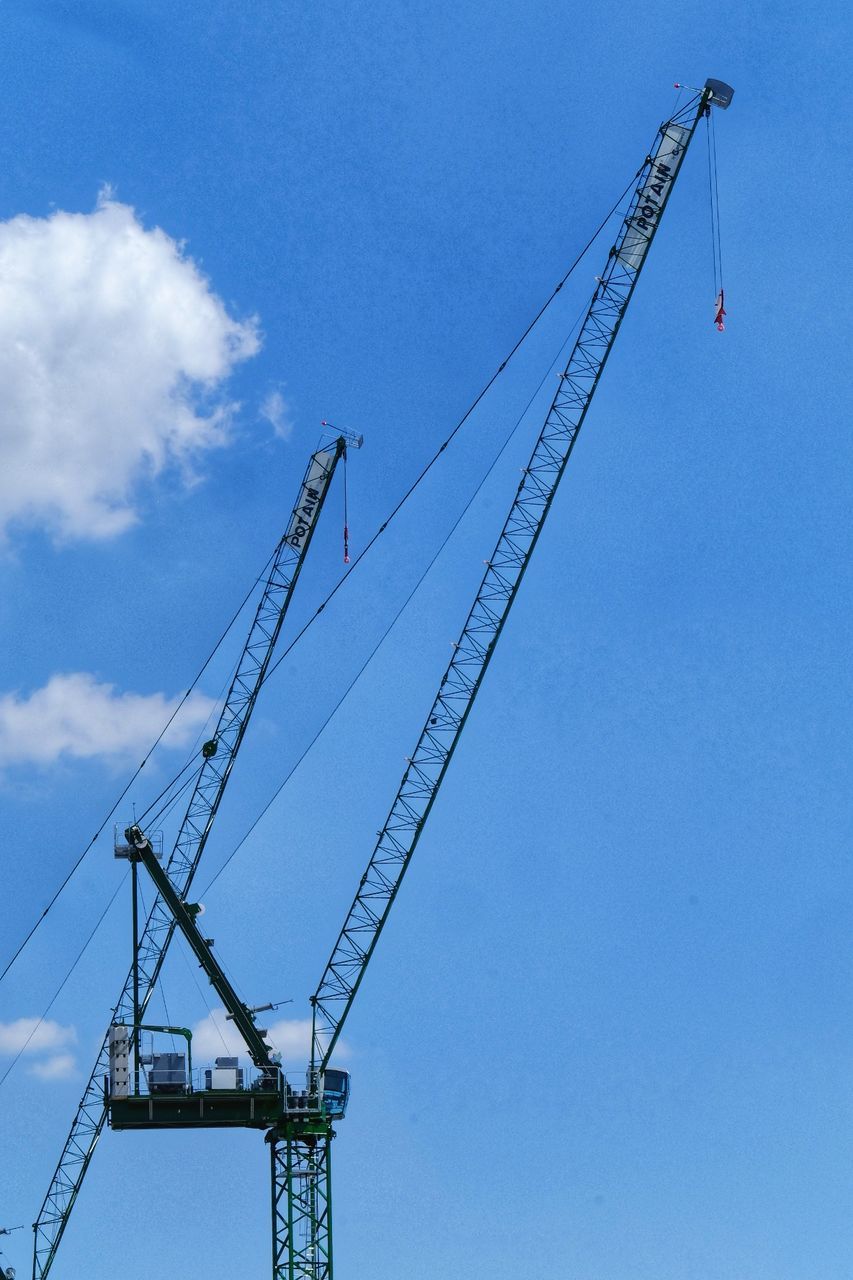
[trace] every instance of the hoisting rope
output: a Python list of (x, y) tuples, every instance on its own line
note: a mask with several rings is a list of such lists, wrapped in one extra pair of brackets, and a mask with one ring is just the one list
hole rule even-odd
[[(162, 969), (157, 973), (156, 988), (158, 989), (165, 1013), (165, 1026), (173, 1026), (166, 1000), (162, 977)], [(149, 912), (141, 879), (137, 886), (137, 892), (143, 918), (147, 918)], [(172, 1052), (177, 1050), (174, 1034), (170, 1034)], [(141, 1033), (140, 1031), (140, 1051), (141, 1049)]]
[(350, 563), (349, 548), (348, 511), (348, 481), (347, 458), (347, 450), (345, 446), (342, 453), (343, 471), (343, 492), (344, 514), (343, 543), (343, 562), (346, 566)]
[(554, 359), (503, 441), (488, 467), (413, 587), (397, 610), (380, 637), (309, 742), (292, 765), (281, 782), (201, 893), (206, 895), (248, 839), (313, 748), (373, 660), (429, 574), (475, 501), (517, 432), (545, 383), (563, 357), (585, 313), (587, 303), (583, 307), (559, 349)]
[[(348, 451), (344, 444), (341, 456), (343, 467), (343, 497), (344, 515), (343, 538), (343, 563), (346, 565), (350, 564), (349, 549), (348, 508), (348, 495), (347, 488), (348, 480), (347, 463)], [(321, 426), (332, 431), (338, 430), (332, 423), (326, 420), (321, 420)]]
[[(192, 784), (197, 780), (204, 763), (204, 757), (199, 762), (199, 747), (209, 739), (213, 724), (220, 716), (227, 691), (233, 683), (239, 664), (239, 658), (231, 668), (211, 706), (211, 710), (206, 721), (197, 734), (184, 763), (178, 771), (138, 818), (134, 817), (134, 822), (152, 827), (156, 821), (171, 811), (177, 799)], [(194, 769), (192, 774), (162, 807), (153, 819), (149, 820), (149, 815), (155, 807), (178, 784), (188, 769)], [(265, 566), (264, 574), (271, 561), (272, 555)]]
[(192, 683), (180, 698), (159, 734), (105, 816), (97, 829), (78, 857), (41, 913), (0, 972), (1, 983), (32, 938), (89, 852), (103, 833), (108, 823), (129, 791), (200, 680), (259, 584), (265, 577), (273, 557), (272, 553), (243, 598), (230, 620), (194, 677)]
[(724, 320), (725, 316), (720, 227), (717, 163), (714, 118), (709, 105), (706, 109), (706, 126), (708, 157), (710, 215), (715, 308), (714, 324), (718, 331), (724, 331)]
[(208, 1013), (210, 1023), (216, 1031), (222, 1044), (224, 1052), (227, 1056), (230, 1052), (219, 1022), (215, 1019), (213, 1009), (203, 989), (198, 980), (186, 954), (186, 948), (179, 945), (178, 950), (200, 997)]
[[(152, 830), (156, 830), (157, 824), (171, 812), (178, 799), (197, 781), (203, 767), (195, 756), (187, 761), (181, 770), (147, 808), (136, 820), (138, 824)], [(193, 770), (178, 789), (173, 791), (161, 808), (152, 814), (154, 807), (178, 782), (182, 776), (189, 769)]]
[(0, 1088), (27, 1049), (81, 960), (128, 878), (130, 872), (126, 870), (124, 875), (118, 884), (91, 931), (41, 1015), (34, 1024), (27, 1037), (6, 1069), (0, 1080)]

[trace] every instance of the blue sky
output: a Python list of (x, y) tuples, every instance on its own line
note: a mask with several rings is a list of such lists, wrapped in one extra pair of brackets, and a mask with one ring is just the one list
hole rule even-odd
[[(4, 0), (0, 85), (5, 160), (0, 195), (0, 625), (0, 831), (4, 888), (0, 964), (13, 951), (98, 825), (277, 540), (324, 417), (366, 435), (348, 468), (351, 543), (357, 553), (486, 381), (640, 163), (675, 98), (671, 82), (717, 76), (736, 86), (733, 108), (716, 118), (728, 329), (714, 332), (705, 135), (698, 136), (487, 680), (345, 1033), (353, 1101), (335, 1144), (336, 1262), (341, 1277), (570, 1275), (580, 1280), (840, 1280), (850, 1272), (853, 893), (848, 865), (850, 567), (845, 282), (847, 15), (841, 6), (750, 5), (364, 4), (305, 6)], [(289, 785), (204, 899), (219, 954), (251, 1003), (293, 998), (276, 1033), (299, 1069), (300, 1021), (425, 715), (545, 409), (550, 378), (431, 575)], [(298, 758), (414, 585), (558, 352), (607, 253), (605, 237), (451, 451), (264, 691), (198, 879), (202, 891)], [(257, 1133), (104, 1134), (52, 1275), (102, 1280), (168, 1267), (193, 1280), (268, 1273), (268, 1155)], [(40, 1031), (0, 1089), (0, 1226), (34, 1221), (129, 960), (129, 899), (124, 889)], [(20, 1041), (20, 1021), (40, 1016), (123, 875), (101, 840), (0, 988), (0, 1076)], [(336, 482), (287, 628), (291, 636), (340, 577), (343, 497)], [(237, 654), (245, 619), (190, 707), (181, 741), (157, 754), (131, 798), (142, 809), (183, 760)], [(164, 976), (169, 1013), (218, 1051), (206, 1006), (177, 951)], [(29, 1230), (5, 1238), (3, 1260), (29, 1273)]]

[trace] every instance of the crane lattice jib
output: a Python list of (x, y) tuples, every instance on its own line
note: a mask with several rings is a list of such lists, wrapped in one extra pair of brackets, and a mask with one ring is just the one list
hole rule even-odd
[[(311, 456), (287, 530), (275, 551), (269, 576), (211, 742), (216, 752), (205, 755), (176, 843), (167, 865), (168, 876), (180, 898), (186, 896), (195, 873), (265, 675), (338, 461), (345, 452), (347, 442), (342, 436)], [(109, 1040), (105, 1038), (35, 1225), (33, 1280), (46, 1278), (106, 1119), (102, 1082), (109, 1069)], [(138, 955), (140, 1021), (152, 995), (176, 922), (160, 895), (155, 900), (140, 939)], [(133, 975), (130, 971), (110, 1021), (134, 1025)]]
[(474, 602), (387, 819), (313, 999), (312, 1075), (327, 1065), (455, 749), (556, 492), (647, 255), (685, 153), (712, 93), (707, 88), (698, 99), (661, 126), (655, 143), (639, 174), (622, 224), (553, 400)]

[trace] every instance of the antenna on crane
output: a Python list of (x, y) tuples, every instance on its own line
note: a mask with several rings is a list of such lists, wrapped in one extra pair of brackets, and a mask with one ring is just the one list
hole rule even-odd
[[(264, 1003), (260, 1005), (248, 1006), (249, 1012), (253, 1014), (256, 1013), (276, 1010), (285, 1005), (293, 1003), (293, 998), (289, 998), (281, 1001)], [(226, 1020), (233, 1020), (233, 1013), (226, 1013)]]
[(322, 420), (321, 425), (328, 432), (333, 433), (335, 438), (342, 438), (348, 447), (359, 449), (363, 446), (364, 435), (345, 429), (341, 429), (326, 420)]
[[(343, 466), (344, 525), (343, 532), (343, 561), (346, 566), (350, 563), (349, 546), (347, 453), (345, 448), (342, 456)], [(345, 430), (340, 430), (326, 420), (322, 420), (321, 425), (329, 432), (335, 433), (339, 437), (344, 439), (349, 447), (356, 448), (361, 448), (363, 444), (363, 435)]]

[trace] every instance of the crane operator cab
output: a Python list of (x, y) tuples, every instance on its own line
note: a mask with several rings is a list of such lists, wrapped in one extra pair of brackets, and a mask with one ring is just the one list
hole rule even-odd
[(349, 1096), (350, 1082), (349, 1073), (338, 1069), (327, 1069), (323, 1074), (318, 1092), (312, 1091), (310, 1072), (306, 1081), (307, 1088), (295, 1088), (285, 1080), (284, 1099), (284, 1108), (286, 1113), (307, 1117), (311, 1115), (316, 1116), (319, 1104), (327, 1119), (342, 1119), (345, 1114)]
[(323, 1101), (326, 1113), (329, 1118), (344, 1118), (349, 1097), (350, 1085), (350, 1077), (348, 1072), (337, 1069), (326, 1069), (323, 1078)]

